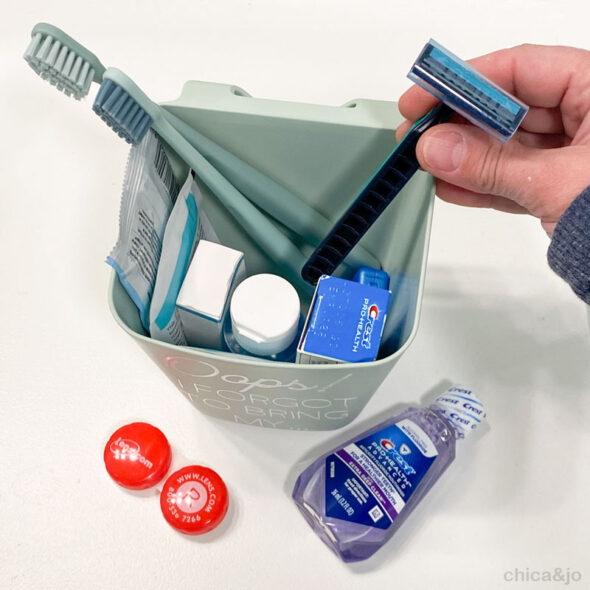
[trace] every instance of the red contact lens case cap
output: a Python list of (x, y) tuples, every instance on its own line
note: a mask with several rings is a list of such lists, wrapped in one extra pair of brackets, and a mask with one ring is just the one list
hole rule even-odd
[(167, 478), (160, 495), (160, 505), (164, 517), (171, 526), (180, 532), (189, 535), (196, 535), (208, 532), (215, 528), (223, 519), (228, 510), (229, 500), (227, 489), (221, 477), (214, 470), (201, 466), (194, 465), (185, 467), (175, 472)]
[(144, 489), (155, 485), (164, 477), (169, 468), (171, 460), (171, 450), (167, 439), (163, 433), (157, 428), (147, 423), (137, 422), (123, 426), (113, 433), (106, 445), (104, 451), (104, 460), (107, 471), (113, 480), (123, 487), (136, 490)]

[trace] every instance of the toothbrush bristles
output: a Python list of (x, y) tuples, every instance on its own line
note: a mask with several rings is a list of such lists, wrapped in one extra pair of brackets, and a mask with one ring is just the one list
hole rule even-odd
[(105, 79), (101, 85), (94, 102), (93, 109), (117, 134), (131, 144), (139, 143), (151, 125), (152, 119), (139, 105), (136, 101), (132, 98), (117, 84), (113, 80)]
[(25, 60), (40, 77), (47, 80), (59, 90), (63, 92), (68, 96), (72, 96), (78, 100), (87, 95), (95, 73), (94, 68), (84, 59), (58, 40), (49, 35), (38, 32), (33, 35), (24, 55)]

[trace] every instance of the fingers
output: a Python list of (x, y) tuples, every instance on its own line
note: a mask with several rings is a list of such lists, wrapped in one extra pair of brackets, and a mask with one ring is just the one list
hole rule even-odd
[(443, 184), (443, 197), (459, 199), (472, 206), (476, 203), (470, 193), (478, 193), (487, 206), (503, 206), (506, 211), (507, 203), (490, 197), (502, 197), (529, 211), (540, 218), (557, 219), (569, 204), (590, 182), (590, 147), (582, 146), (557, 149), (535, 149), (514, 141), (502, 144), (474, 126), (449, 123), (439, 125), (427, 131), (417, 143), (416, 153), (421, 167), (448, 184), (467, 190), (453, 193)]
[[(531, 132), (519, 129), (513, 137), (518, 141), (524, 145), (540, 149), (546, 149), (564, 147), (571, 144), (571, 138), (563, 133), (556, 132), (554, 133), (548, 132), (544, 133), (540, 132)], [(400, 142), (413, 123), (406, 120), (396, 129), (396, 141)]]
[(404, 122), (400, 124), (396, 130), (396, 142), (400, 142), (403, 138), (412, 125), (413, 124), (411, 121), (405, 120)]
[(566, 134), (549, 134), (531, 133), (524, 131), (517, 131), (514, 137), (515, 140), (528, 147), (539, 149), (551, 149), (564, 147), (571, 144), (571, 140)]
[(513, 94), (530, 106), (552, 108), (559, 106), (570, 84), (572, 78), (582, 69), (590, 67), (590, 52), (584, 50), (567, 47), (534, 45), (526, 44), (507, 49), (505, 49), (468, 61), (473, 67), (504, 89)]
[(531, 107), (521, 124), (520, 128), (532, 133), (555, 134), (559, 134), (564, 132), (564, 128), (561, 111), (557, 108)]
[[(407, 119), (400, 124), (396, 130), (396, 141), (400, 142), (411, 127), (415, 123)], [(467, 123), (467, 119), (457, 113), (453, 113), (450, 122), (462, 124)]]
[(417, 144), (416, 154), (422, 167), (435, 176), (452, 184), (480, 194), (491, 194), (505, 196), (515, 200), (520, 198), (524, 179), (523, 168), (527, 169), (526, 162), (528, 155), (530, 162), (529, 171), (533, 164), (532, 157), (537, 151), (513, 141), (503, 144), (491, 138), (484, 132), (470, 125), (441, 124), (425, 132)]
[(436, 185), (436, 194), (440, 199), (450, 203), (468, 207), (483, 208), (489, 208), (504, 212), (522, 214), (528, 213), (527, 209), (507, 198), (489, 194), (481, 194), (453, 185), (441, 180), (437, 180)]
[[(510, 49), (506, 49), (473, 59), (468, 62), (485, 76), (529, 105), (551, 109), (559, 106), (575, 76), (590, 69), (590, 52), (584, 50), (566, 47), (522, 45)], [(417, 86), (413, 86), (400, 97), (399, 108), (404, 118), (414, 121), (423, 115), (438, 102), (434, 97)], [(587, 97), (588, 107), (590, 109), (590, 97)]]
[(402, 115), (407, 119), (411, 121), (415, 121), (424, 115), (428, 111), (434, 107), (439, 101), (434, 96), (417, 85), (412, 85), (407, 91), (403, 93), (398, 102), (398, 107)]

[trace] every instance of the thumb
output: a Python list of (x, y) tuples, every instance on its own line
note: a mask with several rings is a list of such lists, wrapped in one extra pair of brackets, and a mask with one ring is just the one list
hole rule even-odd
[(499, 196), (512, 200), (546, 223), (556, 222), (572, 200), (590, 184), (590, 146), (574, 146), (551, 149), (540, 149), (526, 146), (514, 139), (504, 145), (473, 125), (450, 123), (438, 125), (424, 133), (417, 144), (416, 153), (422, 168), (444, 181), (476, 193)]

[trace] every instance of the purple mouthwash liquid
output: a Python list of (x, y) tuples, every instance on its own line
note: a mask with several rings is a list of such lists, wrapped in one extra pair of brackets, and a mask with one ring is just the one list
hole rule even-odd
[(456, 386), (447, 390), (428, 407), (411, 407), (319, 458), (300, 474), (293, 491), (293, 497), (301, 512), (317, 534), (345, 563), (367, 559), (389, 540), (440, 476), (455, 458), (455, 441), (471, 432), (485, 417), (483, 405), (470, 390), (462, 386)]

